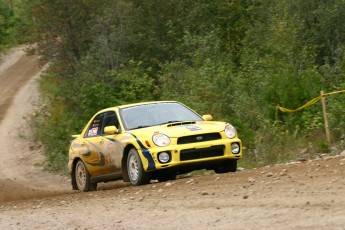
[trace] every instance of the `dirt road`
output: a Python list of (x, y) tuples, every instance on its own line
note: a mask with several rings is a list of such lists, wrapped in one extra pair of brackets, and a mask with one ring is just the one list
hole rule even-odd
[[(26, 114), (31, 112), (37, 97), (35, 81), (31, 80), (17, 91), (16, 96), (8, 108), (0, 126), (1, 165), (0, 176), (0, 229), (328, 229), (345, 229), (345, 152), (336, 156), (324, 156), (319, 159), (241, 171), (222, 175), (206, 173), (199, 176), (183, 176), (174, 181), (162, 183), (153, 182), (148, 185), (135, 187), (123, 182), (116, 182), (99, 185), (99, 191), (85, 193), (71, 192), (68, 179), (51, 175), (33, 165), (43, 160), (40, 149), (30, 148), (33, 143), (28, 139), (22, 139), (17, 135), (24, 130), (19, 124), (25, 124)], [(3, 72), (0, 72), (0, 79), (2, 83)], [(39, 74), (38, 70), (33, 76)]]
[[(26, 55), (23, 46), (10, 51), (8, 54), (1, 56), (0, 75), (0, 165), (0, 202), (7, 200), (27, 198), (41, 196), (42, 194), (48, 194), (66, 190), (68, 186), (66, 179), (43, 172), (41, 168), (35, 165), (42, 163), (44, 159), (42, 153), (41, 149), (38, 144), (33, 142), (32, 134), (27, 122), (34, 110), (37, 103), (38, 97), (37, 86), (36, 82), (43, 68), (39, 64), (37, 55)], [(64, 184), (61, 186), (50, 182), (59, 182)]]

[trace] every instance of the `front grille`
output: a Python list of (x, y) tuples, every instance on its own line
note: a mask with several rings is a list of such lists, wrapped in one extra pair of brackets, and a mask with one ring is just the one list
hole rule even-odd
[(203, 134), (187, 136), (182, 137), (178, 138), (177, 143), (178, 144), (184, 144), (200, 142), (215, 140), (221, 139), (221, 137), (220, 133), (206, 133), (208, 134)]
[(184, 161), (198, 159), (215, 157), (224, 155), (224, 150), (225, 146), (223, 145), (219, 145), (217, 146), (213, 146), (208, 148), (196, 149), (191, 149), (181, 150), (180, 153), (180, 161)]

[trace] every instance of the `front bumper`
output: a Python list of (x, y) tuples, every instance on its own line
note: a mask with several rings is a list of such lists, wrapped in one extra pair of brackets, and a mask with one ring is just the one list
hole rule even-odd
[[(207, 162), (216, 162), (232, 159), (237, 160), (242, 158), (242, 144), (241, 139), (235, 138), (233, 139), (222, 139), (199, 143), (184, 144), (176, 145), (170, 145), (166, 147), (161, 147), (149, 148), (147, 149), (152, 157), (155, 165), (154, 169), (156, 170), (183, 166), (194, 165), (200, 163), (207, 166)], [(158, 154), (162, 152), (168, 152), (170, 155), (170, 161), (166, 163), (159, 162), (158, 158)], [(238, 153), (234, 154), (231, 147), (232, 143), (238, 143), (240, 147), (240, 151)], [(143, 160), (144, 169), (148, 169), (147, 161)]]

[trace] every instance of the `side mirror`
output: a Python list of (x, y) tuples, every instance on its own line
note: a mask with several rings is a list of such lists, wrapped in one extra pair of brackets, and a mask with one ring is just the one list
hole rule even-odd
[(213, 119), (212, 115), (203, 115), (202, 118), (206, 121), (212, 121)]
[(118, 133), (118, 129), (114, 126), (106, 126), (104, 129), (104, 133), (110, 135), (114, 135), (112, 134)]

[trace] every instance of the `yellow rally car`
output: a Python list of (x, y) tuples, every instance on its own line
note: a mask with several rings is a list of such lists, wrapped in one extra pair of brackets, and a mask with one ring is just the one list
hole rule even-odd
[(119, 106), (105, 109), (95, 114), (85, 127), (81, 134), (73, 135), (74, 139), (70, 146), (68, 168), (71, 176), (73, 189), (83, 191), (96, 190), (98, 182), (106, 182), (122, 178), (126, 182), (130, 181), (133, 185), (140, 185), (150, 183), (151, 178), (161, 181), (176, 179), (176, 175), (185, 173), (200, 169), (211, 169), (218, 173), (235, 172), (237, 167), (237, 160), (242, 157), (242, 145), (234, 127), (230, 123), (212, 121), (212, 115), (200, 116), (181, 103), (173, 101), (157, 101)]

